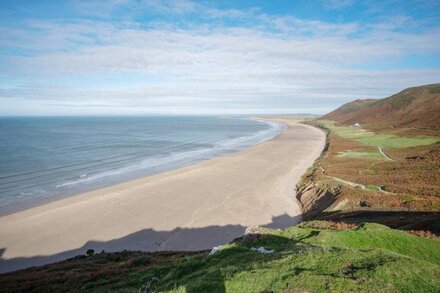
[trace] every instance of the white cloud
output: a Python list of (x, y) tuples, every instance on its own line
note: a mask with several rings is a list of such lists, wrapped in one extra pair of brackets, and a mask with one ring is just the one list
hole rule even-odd
[[(41, 102), (45, 109), (76, 108), (127, 112), (146, 113), (192, 111), (205, 113), (268, 112), (305, 111), (324, 112), (354, 98), (365, 97), (383, 97), (405, 87), (419, 84), (438, 82), (440, 69), (409, 70), (404, 68), (394, 70), (362, 69), (362, 65), (389, 63), (408, 54), (431, 54), (440, 52), (439, 27), (418, 35), (394, 31), (398, 24), (386, 28), (357, 23), (338, 24), (299, 19), (292, 16), (270, 16), (255, 10), (220, 10), (185, 1), (150, 1), (140, 3), (162, 13), (170, 12), (176, 14), (193, 13), (205, 8), (207, 17), (253, 19), (252, 25), (229, 26), (222, 24), (188, 25), (180, 28), (166, 22), (147, 26), (131, 21), (115, 24), (103, 21), (81, 20), (66, 22), (28, 21), (23, 28), (3, 28), (0, 34), (0, 41), (3, 47), (15, 48), (31, 53), (2, 56), (0, 60), (5, 65), (0, 73), (21, 81), (8, 86), (0, 84), (0, 99), (7, 100)], [(84, 82), (88, 78), (103, 81), (98, 83)], [(126, 3), (114, 2), (117, 7)], [(129, 81), (133, 76), (137, 82)]]

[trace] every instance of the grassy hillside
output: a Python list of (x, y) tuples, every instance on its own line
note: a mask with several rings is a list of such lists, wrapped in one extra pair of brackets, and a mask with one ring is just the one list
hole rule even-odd
[(409, 88), (385, 99), (373, 100), (357, 100), (346, 104), (326, 115), (321, 119), (336, 121), (345, 125), (350, 125), (359, 123), (366, 128), (376, 131), (392, 131), (396, 129), (404, 130), (411, 133), (422, 132), (429, 134), (436, 133), (438, 134), (440, 130), (440, 84), (433, 84), (424, 86)]
[(437, 127), (440, 123), (440, 111), (437, 107), (440, 100), (440, 84), (407, 89), (391, 97), (380, 100), (358, 100), (343, 106), (317, 120), (307, 122), (327, 131), (327, 146), (325, 155), (321, 157), (309, 171), (298, 186), (298, 197), (303, 204), (306, 218), (344, 221), (349, 223), (372, 222), (385, 224), (391, 227), (407, 230), (415, 230), (424, 235), (432, 233), (440, 235), (440, 133)]
[[(331, 222), (307, 222), (285, 230), (260, 229), (257, 234), (248, 235), (226, 246), (210, 257), (207, 252), (177, 253), (151, 253), (135, 252), (107, 253), (79, 257), (58, 263), (0, 276), (0, 292), (13, 292), (19, 285), (22, 291), (28, 292), (55, 291), (74, 291), (83, 290), (137, 292), (141, 287), (146, 292), (340, 292), (435, 292), (440, 290), (440, 240), (429, 239), (394, 230), (378, 224), (364, 224), (359, 226), (337, 225)], [(251, 249), (261, 247), (275, 251), (269, 254), (262, 254)]]

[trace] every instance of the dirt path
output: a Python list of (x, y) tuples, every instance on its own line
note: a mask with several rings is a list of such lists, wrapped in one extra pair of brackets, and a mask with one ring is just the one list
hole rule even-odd
[(387, 160), (394, 161), (393, 159), (388, 156), (388, 155), (384, 153), (383, 149), (379, 146), (377, 146), (379, 151)]
[(321, 167), (321, 170), (324, 176), (328, 178), (330, 178), (338, 182), (342, 183), (351, 187), (358, 188), (362, 188), (360, 189), (367, 190), (373, 188), (380, 192), (387, 194), (397, 194), (395, 193), (386, 191), (380, 186), (375, 186), (371, 185), (370, 188), (368, 186), (358, 183), (349, 181), (336, 177), (328, 175), (325, 174), (324, 168)]

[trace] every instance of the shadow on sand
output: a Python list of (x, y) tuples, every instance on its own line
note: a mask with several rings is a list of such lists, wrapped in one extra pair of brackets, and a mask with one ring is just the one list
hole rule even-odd
[[(63, 260), (79, 255), (86, 255), (87, 250), (92, 249), (96, 252), (113, 252), (125, 250), (134, 251), (194, 251), (211, 249), (212, 247), (227, 243), (238, 237), (243, 235), (247, 227), (239, 225), (229, 225), (225, 226), (212, 226), (200, 228), (179, 228), (169, 231), (156, 231), (152, 229), (146, 229), (133, 233), (121, 238), (103, 242), (90, 240), (81, 247), (76, 249), (66, 251), (52, 255), (46, 255), (5, 259), (3, 256), (7, 248), (0, 248), (0, 273), (9, 272), (33, 266), (38, 266)], [(297, 224), (301, 221), (301, 216), (294, 216), (282, 215), (272, 219), (272, 222), (262, 226), (272, 228), (285, 228)], [(60, 234), (59, 237), (64, 237)]]
[[(256, 266), (265, 266), (265, 262), (270, 262), (285, 256), (284, 249), (292, 249), (294, 244), (297, 251), (309, 249), (312, 245), (302, 242), (307, 238), (319, 236), (320, 231), (313, 230), (309, 233), (293, 239), (271, 234), (257, 234), (239, 237), (233, 241), (238, 245), (225, 248), (220, 252), (208, 257), (208, 250), (196, 252), (160, 252), (150, 253), (146, 252), (126, 251), (111, 253), (100, 253), (88, 256), (81, 255), (65, 261), (27, 269), (0, 275), (0, 292), (37, 292), (94, 291), (98, 290), (111, 292), (120, 290), (127, 291), (147, 292), (166, 291), (179, 289), (185, 292), (227, 292), (226, 281), (231, 278), (231, 273), (238, 274), (245, 272), (254, 271)], [(274, 253), (264, 254), (252, 250), (252, 248), (261, 246), (274, 249)], [(293, 270), (294, 275), (308, 269), (297, 266)], [(293, 289), (286, 283), (286, 290)], [(263, 292), (273, 292), (267, 288)], [(303, 245), (296, 246), (299, 242)], [(186, 277), (191, 274), (191, 278)]]

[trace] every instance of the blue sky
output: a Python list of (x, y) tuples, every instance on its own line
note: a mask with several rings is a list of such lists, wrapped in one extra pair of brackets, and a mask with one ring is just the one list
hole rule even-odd
[(331, 0), (327, 1), (195, 1), (185, 0), (35, 1), (3, 1), (0, 6), (0, 115), (93, 115), (206, 114), (303, 113), (325, 113), (355, 98), (383, 98), (409, 86), (440, 82), (440, 0), (384, 1)]

